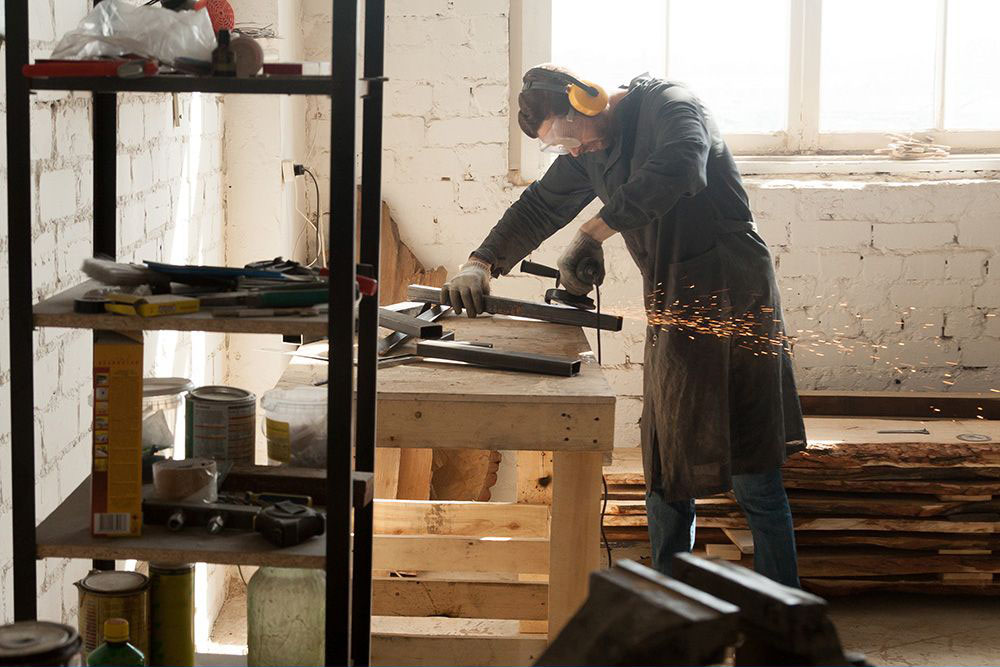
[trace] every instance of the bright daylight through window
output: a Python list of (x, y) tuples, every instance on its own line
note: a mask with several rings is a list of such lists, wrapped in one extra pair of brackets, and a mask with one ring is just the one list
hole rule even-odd
[(1000, 152), (1000, 77), (987, 75), (1000, 60), (1000, 42), (994, 33), (1000, 22), (1000, 3), (995, 0), (720, 0), (630, 0), (613, 4), (600, 0), (552, 0), (551, 60), (613, 88), (644, 72), (689, 84), (713, 112), (734, 151), (741, 153), (869, 152), (887, 144), (887, 133), (922, 133), (952, 147), (953, 152)]

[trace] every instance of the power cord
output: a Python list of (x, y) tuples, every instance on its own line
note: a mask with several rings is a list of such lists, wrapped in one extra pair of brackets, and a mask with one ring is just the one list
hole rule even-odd
[(302, 170), (312, 181), (315, 189), (316, 201), (316, 227), (318, 251), (317, 257), (322, 257), (322, 262), (323, 266), (328, 266), (327, 257), (327, 250), (325, 246), (322, 229), (322, 209), (320, 201), (320, 190), (318, 185), (318, 181), (314, 173), (308, 168), (303, 165)]
[(602, 473), (602, 481), (604, 496), (601, 512), (601, 536), (604, 543), (607, 554), (608, 564), (608, 568), (611, 568), (613, 563), (612, 554), (612, 549), (608, 540), (605, 529), (605, 518), (608, 501), (608, 487), (606, 478)]

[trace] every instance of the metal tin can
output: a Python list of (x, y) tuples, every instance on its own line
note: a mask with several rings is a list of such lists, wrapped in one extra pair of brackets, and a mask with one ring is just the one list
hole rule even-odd
[(136, 572), (118, 571), (94, 571), (75, 584), (79, 590), (79, 632), (83, 641), (84, 655), (88, 655), (102, 643), (104, 621), (110, 618), (123, 618), (128, 621), (130, 630), (130, 642), (148, 658), (149, 644), (149, 579), (144, 575)]
[(190, 391), (186, 396), (186, 456), (208, 458), (236, 463), (253, 464), (256, 434), (256, 398), (254, 394), (239, 388), (223, 386), (203, 386)]
[(57, 623), (42, 621), (26, 621), (0, 626), (0, 666), (29, 666), (76, 667), (82, 664), (81, 647), (82, 643), (79, 633), (72, 627)]
[(162, 564), (150, 563), (150, 647), (149, 664), (160, 666), (193, 665), (195, 654), (194, 625), (194, 564)]

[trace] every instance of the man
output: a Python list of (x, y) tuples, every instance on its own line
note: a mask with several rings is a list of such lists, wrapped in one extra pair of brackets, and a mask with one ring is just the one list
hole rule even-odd
[(756, 570), (785, 585), (798, 586), (793, 525), (779, 469), (788, 452), (804, 449), (804, 428), (781, 318), (779, 298), (769, 251), (757, 233), (736, 165), (708, 111), (690, 91), (675, 83), (641, 76), (611, 96), (557, 67), (545, 65), (527, 71), (518, 101), (520, 126), (527, 136), (540, 139), (545, 150), (560, 153), (546, 173), (524, 191), (444, 290), (446, 300), (472, 317), (483, 311), (483, 295), (488, 293), (490, 279), (506, 273), (551, 235), (574, 219), (596, 195), (604, 204), (597, 216), (584, 223), (557, 263), (564, 288), (576, 294), (587, 294), (604, 280), (603, 242), (619, 232), (642, 275), (648, 322), (644, 359), (644, 400), (641, 435), (649, 528), (655, 568), (668, 574), (673, 554), (694, 547), (695, 497), (733, 490), (753, 532)]

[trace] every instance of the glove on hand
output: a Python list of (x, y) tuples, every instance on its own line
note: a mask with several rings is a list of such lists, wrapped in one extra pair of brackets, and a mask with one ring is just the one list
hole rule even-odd
[(591, 236), (579, 231), (571, 243), (567, 246), (558, 261), (557, 265), (560, 272), (560, 281), (567, 291), (578, 296), (586, 295), (592, 290), (594, 285), (601, 285), (605, 276), (604, 260), (602, 244)]
[(468, 262), (461, 267), (459, 273), (443, 286), (442, 295), (444, 304), (452, 306), (457, 314), (461, 314), (464, 307), (470, 318), (475, 317), (479, 314), (485, 312), (483, 295), (489, 294), (490, 268), (485, 262), (470, 258)]

